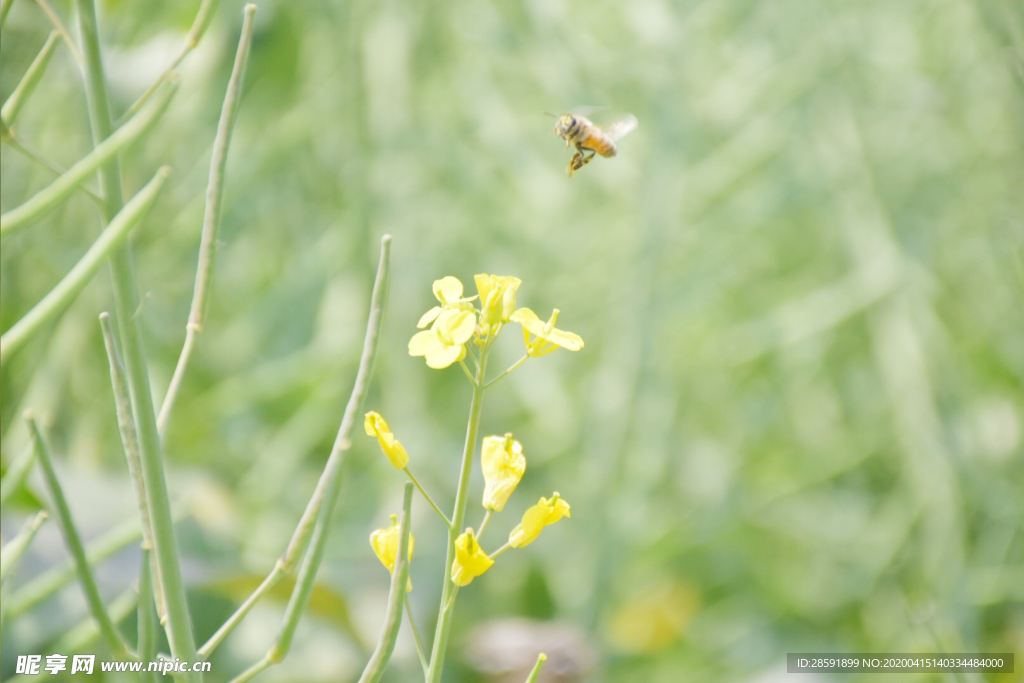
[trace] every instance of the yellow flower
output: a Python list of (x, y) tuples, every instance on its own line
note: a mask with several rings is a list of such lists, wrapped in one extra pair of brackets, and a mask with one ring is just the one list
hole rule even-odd
[(480, 324), (484, 335), (489, 334), (493, 327), (500, 323), (509, 322), (515, 310), (515, 302), (516, 292), (521, 283), (520, 279), (510, 276), (500, 276), (485, 274), (477, 274), (474, 278), (479, 294), (481, 309), (481, 317)]
[(541, 497), (538, 503), (530, 508), (525, 512), (521, 523), (514, 528), (509, 537), (509, 544), (515, 548), (520, 548), (530, 544), (538, 537), (543, 527), (555, 523), (563, 517), (571, 517), (569, 504), (560, 497), (558, 492), (554, 492), (553, 496), (549, 499)]
[(424, 314), (417, 323), (417, 328), (422, 329), (434, 321), (443, 310), (472, 310), (472, 306), (468, 303), (477, 297), (463, 298), (462, 296), (464, 287), (461, 281), (453, 276), (447, 276), (433, 282), (432, 291), (442, 306), (435, 306)]
[[(391, 515), (391, 526), (385, 529), (378, 529), (371, 533), (370, 538), (371, 546), (378, 558), (390, 573), (393, 573), (397, 557), (399, 543), (400, 539), (397, 515)], [(414, 546), (414, 538), (410, 531), (408, 557), (411, 562)], [(412, 590), (411, 578), (407, 587), (407, 592)]]
[(485, 488), (483, 496), (483, 507), (500, 512), (523, 476), (526, 466), (526, 462), (521, 443), (513, 438), (508, 432), (505, 436), (488, 436), (483, 440), (482, 451), (482, 469), (485, 482)]
[[(560, 312), (559, 309), (554, 309), (550, 318), (545, 324), (530, 308), (520, 308), (511, 317), (512, 321), (520, 323), (523, 327), (525, 343), (528, 355), (532, 357), (538, 357), (554, 351), (558, 346), (573, 351), (578, 351), (584, 347), (584, 343), (581, 337), (571, 332), (560, 330), (554, 327), (555, 323)], [(534, 340), (529, 339), (531, 334), (535, 336)]]
[(377, 437), (380, 447), (393, 466), (398, 469), (403, 469), (407, 466), (409, 458), (404, 446), (397, 440), (384, 419), (380, 414), (373, 410), (365, 414), (364, 426), (367, 435)]
[(471, 583), (473, 579), (485, 573), (494, 563), (482, 550), (478, 544), (472, 527), (468, 529), (456, 539), (455, 546), (456, 555), (451, 574), (452, 581), (458, 586), (465, 586)]
[(463, 359), (466, 354), (465, 343), (473, 336), (476, 326), (475, 313), (468, 310), (446, 309), (440, 311), (430, 329), (417, 333), (411, 339), (408, 346), (410, 356), (424, 356), (429, 367), (437, 369), (443, 369)]

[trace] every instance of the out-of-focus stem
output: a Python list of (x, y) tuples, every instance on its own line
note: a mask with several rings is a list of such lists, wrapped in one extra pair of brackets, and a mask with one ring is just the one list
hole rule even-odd
[[(125, 245), (111, 256), (111, 273), (127, 381), (139, 440), (139, 449), (153, 533), (154, 552), (164, 590), (166, 613), (166, 629), (172, 655), (184, 661), (195, 661), (197, 657), (191, 621), (180, 564), (148, 372), (149, 370), (136, 313), (139, 303), (130, 250)], [(76, 0), (78, 23), (83, 48), (85, 89), (94, 145), (98, 145), (110, 135), (112, 127), (100, 46), (94, 0)], [(118, 160), (115, 156), (99, 168), (100, 188), (104, 201), (100, 211), (104, 222), (109, 222), (122, 206), (121, 177)], [(202, 674), (190, 673), (182, 677), (191, 681), (202, 681)]]
[(40, 511), (37, 515), (27, 522), (19, 533), (7, 543), (3, 545), (0, 555), (0, 581), (6, 578), (8, 574), (18, 563), (42, 524), (47, 519), (48, 515), (46, 511)]
[(449, 530), (448, 546), (438, 620), (436, 626), (427, 679), (428, 683), (439, 683), (454, 611), (454, 600), (457, 588), (450, 578), (455, 556), (455, 542), (463, 526), (468, 498), (469, 483), (479, 426), (484, 388), (484, 383), (489, 347), (489, 343), (482, 348), (474, 384), (461, 469), (452, 519), (452, 524)]
[(59, 31), (53, 30), (47, 40), (19, 83), (0, 109), (0, 116), (7, 126), (13, 126), (18, 113), (33, 91), (44, 73), (52, 56), (60, 36)]
[(202, 229), (198, 264), (192, 304), (187, 326), (184, 344), (157, 419), (157, 427), (162, 436), (166, 433), (166, 426), (183, 378), (198, 334), (202, 332), (214, 270), (218, 232), (220, 223), (225, 171), (229, 147), (236, 118), (246, 66), (251, 46), (256, 4), (247, 4), (244, 10), (244, 19), (233, 68), (226, 91), (214, 144), (206, 195), (206, 204)]
[(76, 569), (90, 612), (99, 625), (102, 635), (118, 658), (128, 657), (128, 648), (107, 611), (101, 597), (80, 537), (74, 523), (60, 484), (53, 466), (48, 447), (45, 442), (32, 415), (28, 413), (25, 418), (37, 452), (37, 458), (40, 464), (52, 498), (53, 509), (70, 552), (75, 562)]
[[(298, 622), (308, 601), (324, 550), (331, 516), (337, 499), (344, 457), (351, 445), (350, 435), (359, 415), (375, 362), (389, 290), (391, 235), (385, 235), (381, 241), (381, 254), (371, 300), (370, 309), (359, 368), (331, 454), (310, 500), (282, 558), (257, 590), (202, 649), (204, 656), (208, 655), (241, 620), (256, 601), (288, 570), (302, 558), (302, 564), (288, 604), (280, 633), (266, 655), (233, 680), (232, 683), (243, 683), (286, 656)], [(304, 552), (310, 544), (312, 550)]]
[(26, 344), (41, 328), (61, 314), (85, 287), (102, 265), (105, 259), (123, 245), (130, 231), (141, 221), (155, 201), (170, 171), (168, 167), (163, 167), (154, 177), (113, 219), (81, 259), (47, 295), (0, 337), (0, 364), (6, 362)]
[(409, 569), (410, 515), (413, 487), (412, 483), (407, 483), (405, 487), (402, 514), (398, 526), (399, 541), (395, 563), (392, 573), (390, 589), (384, 623), (378, 643), (360, 678), (358, 683), (377, 683), (383, 674), (393, 652), (402, 620), (402, 606), (407, 592)]
[(192, 25), (186, 36), (180, 52), (166, 69), (138, 100), (136, 100), (120, 118), (118, 124), (134, 115), (170, 76), (186, 57), (197, 45), (208, 25), (220, 0), (202, 0)]

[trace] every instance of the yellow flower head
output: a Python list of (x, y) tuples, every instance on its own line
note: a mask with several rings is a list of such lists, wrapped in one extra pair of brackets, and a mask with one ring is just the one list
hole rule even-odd
[(522, 478), (526, 467), (526, 460), (523, 454), (522, 444), (509, 433), (504, 436), (489, 436), (484, 438), (482, 448), (482, 469), (485, 482), (485, 488), (483, 496), (483, 506), (497, 512), (502, 510), (511, 494)]
[[(370, 538), (371, 545), (376, 555), (389, 572), (393, 573), (397, 557), (400, 536), (397, 515), (391, 515), (391, 526), (385, 529), (378, 529), (371, 533)], [(409, 542), (409, 550), (408, 557), (411, 562), (414, 546), (414, 538), (410, 531)], [(407, 592), (412, 590), (411, 580), (408, 581)]]
[(464, 287), (461, 281), (453, 276), (447, 276), (433, 282), (432, 291), (441, 305), (433, 307), (424, 314), (417, 323), (417, 328), (422, 329), (434, 321), (443, 310), (472, 310), (472, 305), (469, 303), (477, 297), (463, 298), (462, 296)]
[[(581, 337), (571, 332), (564, 331), (554, 327), (560, 312), (559, 309), (554, 309), (550, 318), (547, 322), (542, 321), (530, 308), (520, 308), (511, 316), (511, 320), (522, 325), (524, 334), (524, 339), (528, 355), (532, 357), (538, 357), (549, 353), (559, 347), (574, 351), (578, 351), (584, 347), (584, 343)], [(536, 338), (531, 341), (531, 334)]]
[(541, 497), (538, 503), (531, 507), (525, 512), (521, 523), (514, 528), (509, 537), (509, 544), (515, 548), (520, 548), (530, 544), (538, 537), (543, 527), (555, 523), (563, 517), (571, 517), (569, 505), (557, 492), (549, 499)]
[(456, 555), (451, 574), (452, 581), (458, 586), (465, 586), (471, 583), (473, 579), (485, 573), (494, 563), (482, 550), (478, 544), (472, 527), (468, 529), (456, 539), (455, 546)]
[(481, 309), (481, 318), (480, 322), (484, 334), (488, 334), (493, 327), (497, 324), (510, 321), (515, 309), (515, 302), (516, 292), (521, 283), (520, 279), (510, 276), (500, 276), (485, 274), (477, 274), (474, 278), (479, 294)]
[(476, 326), (476, 317), (473, 310), (445, 309), (440, 311), (430, 329), (419, 332), (412, 337), (408, 345), (410, 356), (424, 356), (428, 366), (437, 369), (443, 369), (463, 359), (466, 354), (465, 343), (473, 336)]
[(364, 426), (367, 435), (377, 437), (380, 447), (393, 466), (398, 469), (404, 469), (407, 465), (409, 458), (404, 446), (397, 440), (384, 419), (380, 414), (373, 410), (365, 414)]

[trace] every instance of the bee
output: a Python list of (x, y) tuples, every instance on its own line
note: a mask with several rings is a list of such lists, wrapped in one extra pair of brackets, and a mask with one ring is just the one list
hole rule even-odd
[(614, 157), (617, 153), (616, 141), (634, 129), (638, 124), (636, 117), (630, 114), (606, 127), (598, 126), (584, 116), (567, 113), (557, 117), (553, 135), (556, 134), (566, 140), (566, 151), (570, 145), (575, 145), (576, 151), (567, 168), (568, 176), (573, 177), (574, 173), (590, 162), (597, 153), (605, 157)]

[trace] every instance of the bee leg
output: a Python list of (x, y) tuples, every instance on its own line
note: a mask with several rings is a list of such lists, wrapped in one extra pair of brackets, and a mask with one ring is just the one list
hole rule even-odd
[(569, 176), (573, 177), (575, 172), (581, 168), (585, 163), (583, 160), (583, 156), (581, 152), (577, 151), (570, 161), (567, 170)]

